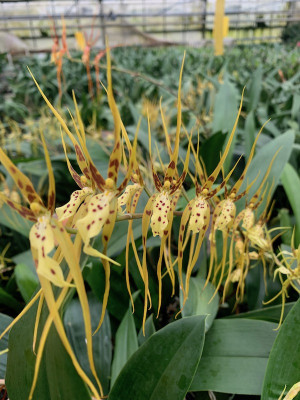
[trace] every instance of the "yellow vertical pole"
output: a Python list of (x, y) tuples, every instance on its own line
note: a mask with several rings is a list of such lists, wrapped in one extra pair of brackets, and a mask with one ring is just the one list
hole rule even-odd
[(225, 10), (225, 0), (216, 0), (215, 16), (214, 21), (214, 26), (213, 33), (214, 39), (215, 55), (222, 55), (224, 52), (223, 41), (224, 35), (226, 31), (226, 20), (224, 16)]

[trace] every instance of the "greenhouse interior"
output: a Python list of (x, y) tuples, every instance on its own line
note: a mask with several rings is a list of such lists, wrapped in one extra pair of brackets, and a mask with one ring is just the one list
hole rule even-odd
[(0, 0), (0, 400), (300, 400), (300, 15), (300, 0)]

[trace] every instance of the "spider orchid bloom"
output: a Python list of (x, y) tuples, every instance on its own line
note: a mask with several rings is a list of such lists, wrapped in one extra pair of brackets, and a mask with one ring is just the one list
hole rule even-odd
[[(233, 172), (235, 167), (231, 170), (221, 184), (212, 191), (212, 187), (218, 176), (221, 170), (230, 148), (238, 122), (242, 106), (243, 96), (243, 91), (237, 117), (223, 154), (217, 166), (208, 178), (202, 168), (198, 158), (199, 142), (196, 151), (192, 145), (192, 149), (195, 159), (196, 174), (194, 180), (196, 191), (196, 197), (189, 202), (184, 210), (181, 218), (178, 245), (178, 271), (180, 286), (183, 292), (183, 307), (187, 299), (189, 290), (189, 282), (191, 274), (199, 255), (204, 237), (210, 223), (210, 206), (208, 200), (213, 197), (223, 188)], [(183, 284), (182, 269), (183, 256), (185, 248), (191, 233), (192, 233), (185, 285)], [(195, 248), (196, 237), (198, 234), (198, 240)], [(184, 241), (184, 235), (187, 228), (187, 234)], [(199, 178), (201, 184), (197, 183)]]
[[(227, 288), (230, 282), (233, 282), (232, 277), (234, 264), (233, 249), (235, 242), (235, 248), (242, 241), (244, 250), (243, 251), (243, 256), (238, 254), (236, 265), (238, 269), (241, 273), (239, 273), (238, 287), (236, 293), (237, 301), (239, 298), (238, 292), (240, 287), (244, 287), (244, 281), (249, 269), (250, 259), (258, 259), (259, 255), (255, 252), (249, 252), (249, 247), (251, 238), (259, 238), (260, 245), (264, 248), (267, 244), (263, 237), (264, 235), (260, 224), (255, 225), (256, 218), (254, 213), (263, 202), (267, 192), (268, 186), (267, 184), (263, 192), (262, 190), (270, 173), (273, 164), (277, 155), (280, 150), (278, 150), (273, 157), (261, 183), (249, 202), (247, 200), (245, 209), (240, 212), (235, 219), (232, 228), (232, 238), (229, 253), (229, 266), (227, 274), (227, 278), (224, 286), (223, 297), (223, 303), (225, 299)], [(236, 238), (238, 229), (242, 230), (245, 240), (240, 239), (236, 242)], [(241, 262), (242, 258), (245, 262), (245, 271)], [(264, 259), (263, 257), (264, 272), (266, 273)], [(240, 300), (243, 300), (243, 295), (241, 295)], [(244, 257), (248, 254), (249, 257)], [(242, 237), (238, 234), (240, 238)], [(270, 193), (272, 188), (271, 186)], [(235, 276), (237, 276), (236, 272)], [(250, 238), (249, 237), (250, 232)]]
[[(143, 213), (142, 222), (143, 258), (143, 275), (146, 276), (147, 267), (146, 262), (146, 245), (148, 228), (150, 224), (152, 230), (153, 236), (160, 236), (161, 240), (159, 259), (157, 265), (157, 273), (159, 286), (158, 315), (161, 307), (162, 285), (162, 275), (161, 271), (162, 259), (166, 242), (171, 233), (172, 222), (177, 200), (178, 193), (187, 174), (190, 150), (191, 138), (190, 140), (182, 175), (176, 180), (174, 180), (179, 149), (179, 140), (181, 125), (181, 87), (184, 58), (183, 59), (180, 73), (177, 106), (177, 124), (174, 149), (170, 158), (170, 162), (165, 173), (163, 185), (154, 169), (151, 154), (151, 136), (149, 116), (148, 117), (148, 124), (149, 146), (150, 157), (152, 168), (152, 173), (155, 187), (157, 192), (149, 198)], [(174, 286), (175, 277), (172, 263), (166, 262), (166, 267)], [(143, 321), (145, 322), (147, 310), (147, 303), (148, 283), (145, 282), (145, 293), (144, 314)]]
[[(119, 168), (122, 156), (121, 132), (121, 119), (113, 94), (112, 85), (110, 52), (107, 45), (107, 80), (108, 84), (107, 93), (109, 106), (113, 115), (115, 144), (109, 160), (108, 173), (107, 179), (104, 179), (95, 166), (89, 154), (86, 144), (84, 127), (79, 112), (74, 94), (73, 94), (79, 128), (79, 131), (73, 117), (71, 116), (78, 138), (79, 143), (75, 138), (60, 115), (55, 109), (44, 94), (34, 78), (33, 78), (41, 94), (49, 107), (61, 124), (64, 131), (72, 141), (75, 150), (77, 162), (83, 176), (79, 176), (74, 169), (66, 156), (68, 168), (72, 177), (81, 189), (73, 193), (70, 202), (61, 208), (57, 209), (59, 220), (63, 220), (76, 217), (75, 228), (77, 228), (84, 244), (83, 250), (88, 255), (101, 258), (105, 272), (105, 288), (101, 318), (96, 331), (98, 331), (103, 321), (108, 299), (110, 283), (110, 262), (117, 263), (106, 256), (109, 241), (112, 234), (116, 219), (118, 210), (118, 198), (126, 187), (132, 172), (135, 157), (137, 138), (136, 136), (132, 150), (129, 149), (129, 163), (126, 175), (122, 183), (117, 188), (117, 181)], [(103, 252), (102, 253), (95, 249), (91, 245), (91, 239), (98, 235), (102, 231)], [(80, 204), (85, 201), (84, 207), (78, 208)], [(65, 152), (66, 154), (66, 148), (63, 140), (62, 140)]]
[[(118, 204), (119, 212), (122, 212), (122, 207), (126, 206), (125, 207), (126, 212), (132, 215), (134, 214), (140, 197), (144, 189), (145, 185), (142, 175), (140, 171), (139, 165), (135, 157), (131, 177), (132, 185), (128, 185), (122, 195), (118, 199)], [(133, 225), (133, 220), (129, 218), (128, 223), (128, 230), (126, 243), (125, 258), (125, 268), (126, 282), (127, 288), (131, 301), (133, 311), (134, 313), (134, 303), (130, 287), (129, 270), (129, 247), (131, 242), (134, 254), (140, 274), (144, 282), (148, 282), (148, 272), (143, 270), (138, 254), (135, 244), (132, 227)], [(128, 137), (127, 133), (123, 124), (121, 126), (123, 136), (125, 140), (127, 148), (131, 150), (131, 144)], [(148, 297), (151, 306), (151, 299), (149, 289), (148, 291)], [(124, 154), (124, 164), (127, 169), (127, 162)], [(136, 136), (140, 126), (140, 121), (139, 121), (136, 132)], [(146, 273), (146, 276), (143, 275)]]
[(295, 231), (294, 229), (291, 241), (291, 252), (285, 251), (281, 251), (275, 259), (276, 264), (280, 267), (274, 271), (274, 280), (278, 273), (282, 288), (272, 299), (264, 303), (266, 305), (272, 302), (280, 296), (282, 297), (282, 307), (281, 314), (277, 330), (281, 326), (284, 314), (284, 308), (286, 300), (289, 296), (288, 295), (288, 290), (291, 286), (299, 295), (300, 293), (299, 287), (300, 283), (300, 244), (296, 250), (294, 244), (294, 239)]
[(37, 274), (43, 276), (57, 286), (62, 287), (66, 285), (61, 268), (57, 262), (47, 255), (54, 249), (55, 245), (53, 230), (51, 224), (51, 217), (54, 211), (55, 201), (55, 183), (50, 160), (43, 135), (42, 136), (42, 141), (45, 151), (46, 160), (49, 173), (48, 207), (44, 204), (40, 197), (36, 192), (31, 182), (12, 162), (0, 148), (0, 160), (13, 179), (17, 187), (22, 194), (25, 201), (31, 205), (29, 209), (5, 196), (3, 193), (0, 198), (11, 208), (25, 218), (36, 223), (31, 227), (29, 238), (37, 269)]
[(257, 135), (250, 152), (248, 160), (240, 177), (236, 183), (235, 183), (230, 192), (228, 192), (225, 184), (225, 198), (216, 205), (212, 219), (212, 226), (210, 236), (210, 243), (211, 253), (209, 270), (207, 280), (206, 282), (208, 282), (212, 273), (213, 268), (217, 261), (216, 243), (215, 236), (217, 230), (221, 231), (223, 236), (223, 248), (222, 259), (219, 265), (215, 268), (213, 281), (215, 282), (220, 271), (219, 281), (216, 286), (215, 292), (212, 298), (216, 295), (221, 285), (224, 276), (227, 254), (227, 244), (229, 233), (233, 226), (236, 214), (236, 209), (235, 202), (244, 197), (255, 182), (258, 176), (250, 183), (242, 193), (237, 194), (243, 182), (250, 164), (254, 155), (256, 144), (264, 127), (268, 121), (262, 126), (262, 127)]
[[(29, 209), (1, 194), (1, 198), (6, 204), (23, 217), (35, 223), (31, 228), (29, 236), (33, 258), (35, 262), (40, 283), (42, 288), (13, 322), (1, 335), (1, 337), (24, 315), (37, 299), (40, 299), (35, 328), (36, 333), (42, 306), (45, 298), (49, 310), (53, 311), (47, 332), (45, 334), (45, 341), (53, 320), (64, 346), (72, 359), (77, 371), (90, 388), (96, 397), (100, 399), (98, 392), (78, 363), (68, 341), (56, 304), (51, 284), (61, 287), (65, 294), (62, 298), (62, 302), (70, 286), (75, 286), (70, 283), (73, 279), (84, 311), (88, 354), (91, 369), (101, 393), (102, 389), (94, 365), (92, 349), (92, 335), (90, 317), (87, 299), (78, 259), (75, 255), (78, 251), (71, 241), (68, 234), (60, 223), (52, 217), (55, 205), (55, 181), (49, 155), (42, 132), (41, 135), (49, 177), (48, 203), (46, 207), (36, 192), (31, 182), (12, 162), (0, 147), (0, 160), (11, 176), (26, 202), (30, 204)], [(36, 384), (43, 349), (43, 345), (38, 352), (34, 380), (29, 398), (31, 398)], [(69, 277), (65, 280), (60, 264), (64, 257), (69, 267)], [(58, 249), (52, 258), (47, 255), (58, 245)]]

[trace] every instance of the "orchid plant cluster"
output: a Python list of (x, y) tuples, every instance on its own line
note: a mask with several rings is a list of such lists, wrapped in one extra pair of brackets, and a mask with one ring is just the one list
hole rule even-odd
[[(205, 237), (210, 245), (210, 262), (207, 281), (212, 280), (215, 285), (215, 295), (223, 284), (223, 302), (230, 286), (237, 282), (236, 293), (237, 303), (243, 300), (245, 279), (252, 262), (261, 261), (267, 274), (267, 261), (278, 266), (275, 272), (280, 274), (283, 290), (279, 293), (285, 301), (288, 285), (297, 288), (293, 281), (299, 280), (299, 249), (288, 255), (283, 251), (276, 257), (273, 251), (271, 233), (266, 226), (270, 213), (271, 188), (267, 184), (267, 179), (276, 157), (276, 153), (255, 194), (249, 199), (249, 191), (256, 180), (248, 182), (244, 191), (240, 190), (253, 157), (256, 144), (262, 129), (257, 136), (243, 171), (234, 185), (228, 190), (229, 181), (239, 161), (225, 176), (223, 167), (233, 141), (242, 107), (242, 97), (234, 126), (216, 168), (209, 176), (199, 156), (199, 141), (195, 147), (192, 135), (187, 133), (181, 118), (181, 88), (184, 60), (181, 67), (177, 102), (177, 124), (173, 149), (162, 105), (160, 110), (169, 158), (168, 166), (162, 166), (164, 176), (162, 180), (155, 168), (151, 150), (151, 129), (148, 116), (148, 126), (150, 158), (154, 188), (153, 194), (147, 187), (137, 159), (138, 125), (133, 143), (131, 143), (114, 98), (112, 84), (110, 51), (107, 46), (107, 85), (106, 92), (114, 123), (114, 145), (109, 161), (107, 177), (103, 177), (97, 169), (88, 151), (84, 127), (74, 95), (75, 117), (70, 113), (75, 135), (71, 132), (65, 120), (51, 104), (32, 75), (35, 83), (43, 98), (61, 125), (61, 137), (69, 171), (79, 188), (71, 194), (70, 201), (61, 207), (55, 208), (55, 180), (45, 139), (41, 132), (41, 136), (49, 177), (48, 201), (46, 205), (29, 181), (0, 148), (0, 160), (23, 197), (23, 202), (16, 201), (1, 192), (0, 199), (21, 216), (33, 222), (29, 237), (32, 253), (41, 287), (31, 301), (14, 321), (18, 321), (35, 302), (39, 301), (34, 332), (33, 348), (37, 347), (35, 373), (29, 399), (33, 396), (43, 352), (49, 330), (54, 325), (80, 377), (85, 381), (94, 397), (98, 399), (103, 398), (103, 390), (95, 368), (92, 345), (92, 328), (87, 296), (82, 275), (81, 254), (101, 259), (105, 274), (105, 288), (102, 311), (96, 331), (101, 327), (107, 306), (110, 287), (110, 264), (119, 264), (107, 255), (110, 238), (118, 220), (128, 220), (128, 233), (126, 243), (126, 260), (125, 271), (127, 288), (134, 308), (130, 287), (129, 250), (131, 245), (144, 286), (144, 301), (143, 324), (144, 328), (148, 310), (152, 306), (147, 264), (147, 240), (149, 225), (153, 236), (160, 237), (160, 250), (156, 267), (159, 291), (157, 314), (160, 312), (162, 296), (162, 281), (168, 274), (175, 294), (176, 272), (183, 297), (183, 308), (189, 296), (189, 282)], [(88, 359), (96, 384), (84, 372), (77, 359), (67, 338), (60, 314), (60, 310), (66, 296), (72, 288), (76, 289), (83, 311)], [(186, 206), (183, 212), (175, 210), (179, 199), (185, 192), (183, 185), (188, 174), (195, 186), (196, 195)], [(132, 225), (135, 218), (142, 218), (142, 259), (140, 260), (134, 239)], [(182, 171), (178, 172), (179, 144), (182, 131), (188, 136), (188, 147)], [(68, 157), (64, 135), (72, 141), (80, 174), (76, 171)], [(177, 254), (172, 250), (172, 224), (175, 217), (180, 219)], [(49, 314), (37, 344), (37, 334), (41, 312), (44, 302), (48, 306)], [(145, 191), (149, 197), (142, 215), (135, 213), (141, 195)], [(236, 202), (243, 197), (247, 198), (245, 209), (237, 213)], [(94, 239), (101, 234), (102, 251), (94, 247)], [(217, 232), (221, 232), (223, 243), (221, 254), (217, 245)], [(117, 185), (120, 166), (126, 171), (123, 181)], [(189, 171), (189, 162), (195, 163), (195, 175)], [(266, 206), (261, 214), (257, 212), (263, 202)], [(188, 260), (186, 270), (184, 266), (184, 259)], [(10, 329), (11, 325), (2, 333), (1, 337)], [(57, 297), (56, 289), (61, 288)], [(297, 267), (292, 266), (296, 259)], [(217, 182), (221, 174), (223, 179)]]

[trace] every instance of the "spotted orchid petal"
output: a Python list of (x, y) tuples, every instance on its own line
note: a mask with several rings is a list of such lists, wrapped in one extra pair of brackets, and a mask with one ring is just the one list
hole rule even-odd
[(30, 221), (36, 222), (36, 217), (33, 211), (12, 200), (2, 193), (0, 191), (0, 201), (2, 201), (7, 204), (10, 208), (17, 212), (24, 218), (29, 220)]
[(229, 228), (230, 229), (233, 223), (235, 217), (236, 211), (236, 207), (232, 199), (229, 198), (222, 201), (221, 201), (220, 205), (219, 212), (216, 213), (215, 216), (214, 230), (222, 230), (220, 231), (227, 232)]
[[(132, 185), (128, 185), (125, 190), (123, 194), (118, 198), (118, 206), (121, 207), (131, 203), (131, 201), (136, 192), (141, 189), (140, 185), (138, 184), (134, 184)], [(126, 211), (128, 211), (127, 208), (126, 206)]]
[(109, 218), (110, 212), (110, 202), (114, 199), (115, 193), (107, 191), (106, 192), (93, 196), (90, 200), (87, 207), (87, 213), (85, 217), (76, 221), (76, 226), (83, 240), (84, 244), (84, 252), (89, 255), (96, 257), (99, 257), (103, 260), (107, 260), (119, 266), (119, 264), (102, 253), (95, 249), (90, 245), (90, 239), (98, 235)]
[(14, 164), (4, 152), (0, 147), (0, 161), (3, 165), (14, 181), (16, 185), (22, 194), (24, 198), (28, 203), (35, 202), (44, 205), (40, 197), (35, 190), (32, 183), (27, 176), (22, 173)]
[(188, 229), (192, 231), (193, 233), (197, 233), (208, 228), (210, 217), (210, 208), (208, 203), (203, 196), (198, 196), (200, 197), (196, 198), (192, 207), (191, 214), (189, 222)]
[(93, 194), (93, 190), (89, 188), (86, 187), (81, 190), (76, 190), (76, 191), (72, 193), (70, 200), (68, 203), (61, 207), (56, 208), (56, 211), (59, 221), (65, 220), (71, 218), (77, 211), (79, 207), (86, 198), (88, 196), (92, 194)]
[(49, 217), (44, 216), (39, 218), (38, 219), (38, 223), (34, 224), (30, 231), (29, 238), (31, 246), (36, 256), (35, 260), (37, 267), (37, 273), (47, 279), (55, 285), (61, 287), (68, 285), (65, 281), (61, 268), (58, 262), (54, 260), (47, 255), (55, 248), (55, 240)]
[(171, 202), (169, 197), (166, 192), (161, 192), (163, 193), (158, 194), (153, 205), (153, 212), (150, 225), (154, 236), (158, 236), (163, 237), (165, 231), (169, 223), (170, 213)]
[[(118, 203), (115, 196), (109, 203), (109, 217), (107, 218), (103, 227), (102, 239), (103, 247), (103, 254), (106, 256), (107, 253), (108, 243), (111, 237), (114, 227), (116, 219)], [(103, 298), (102, 303), (102, 308), (100, 320), (94, 334), (98, 332), (104, 320), (106, 310), (107, 306), (109, 293), (110, 289), (110, 266), (109, 262), (111, 261), (108, 257), (104, 258), (102, 256), (102, 261), (105, 274), (105, 289)], [(119, 265), (119, 264), (114, 261), (114, 264)]]

